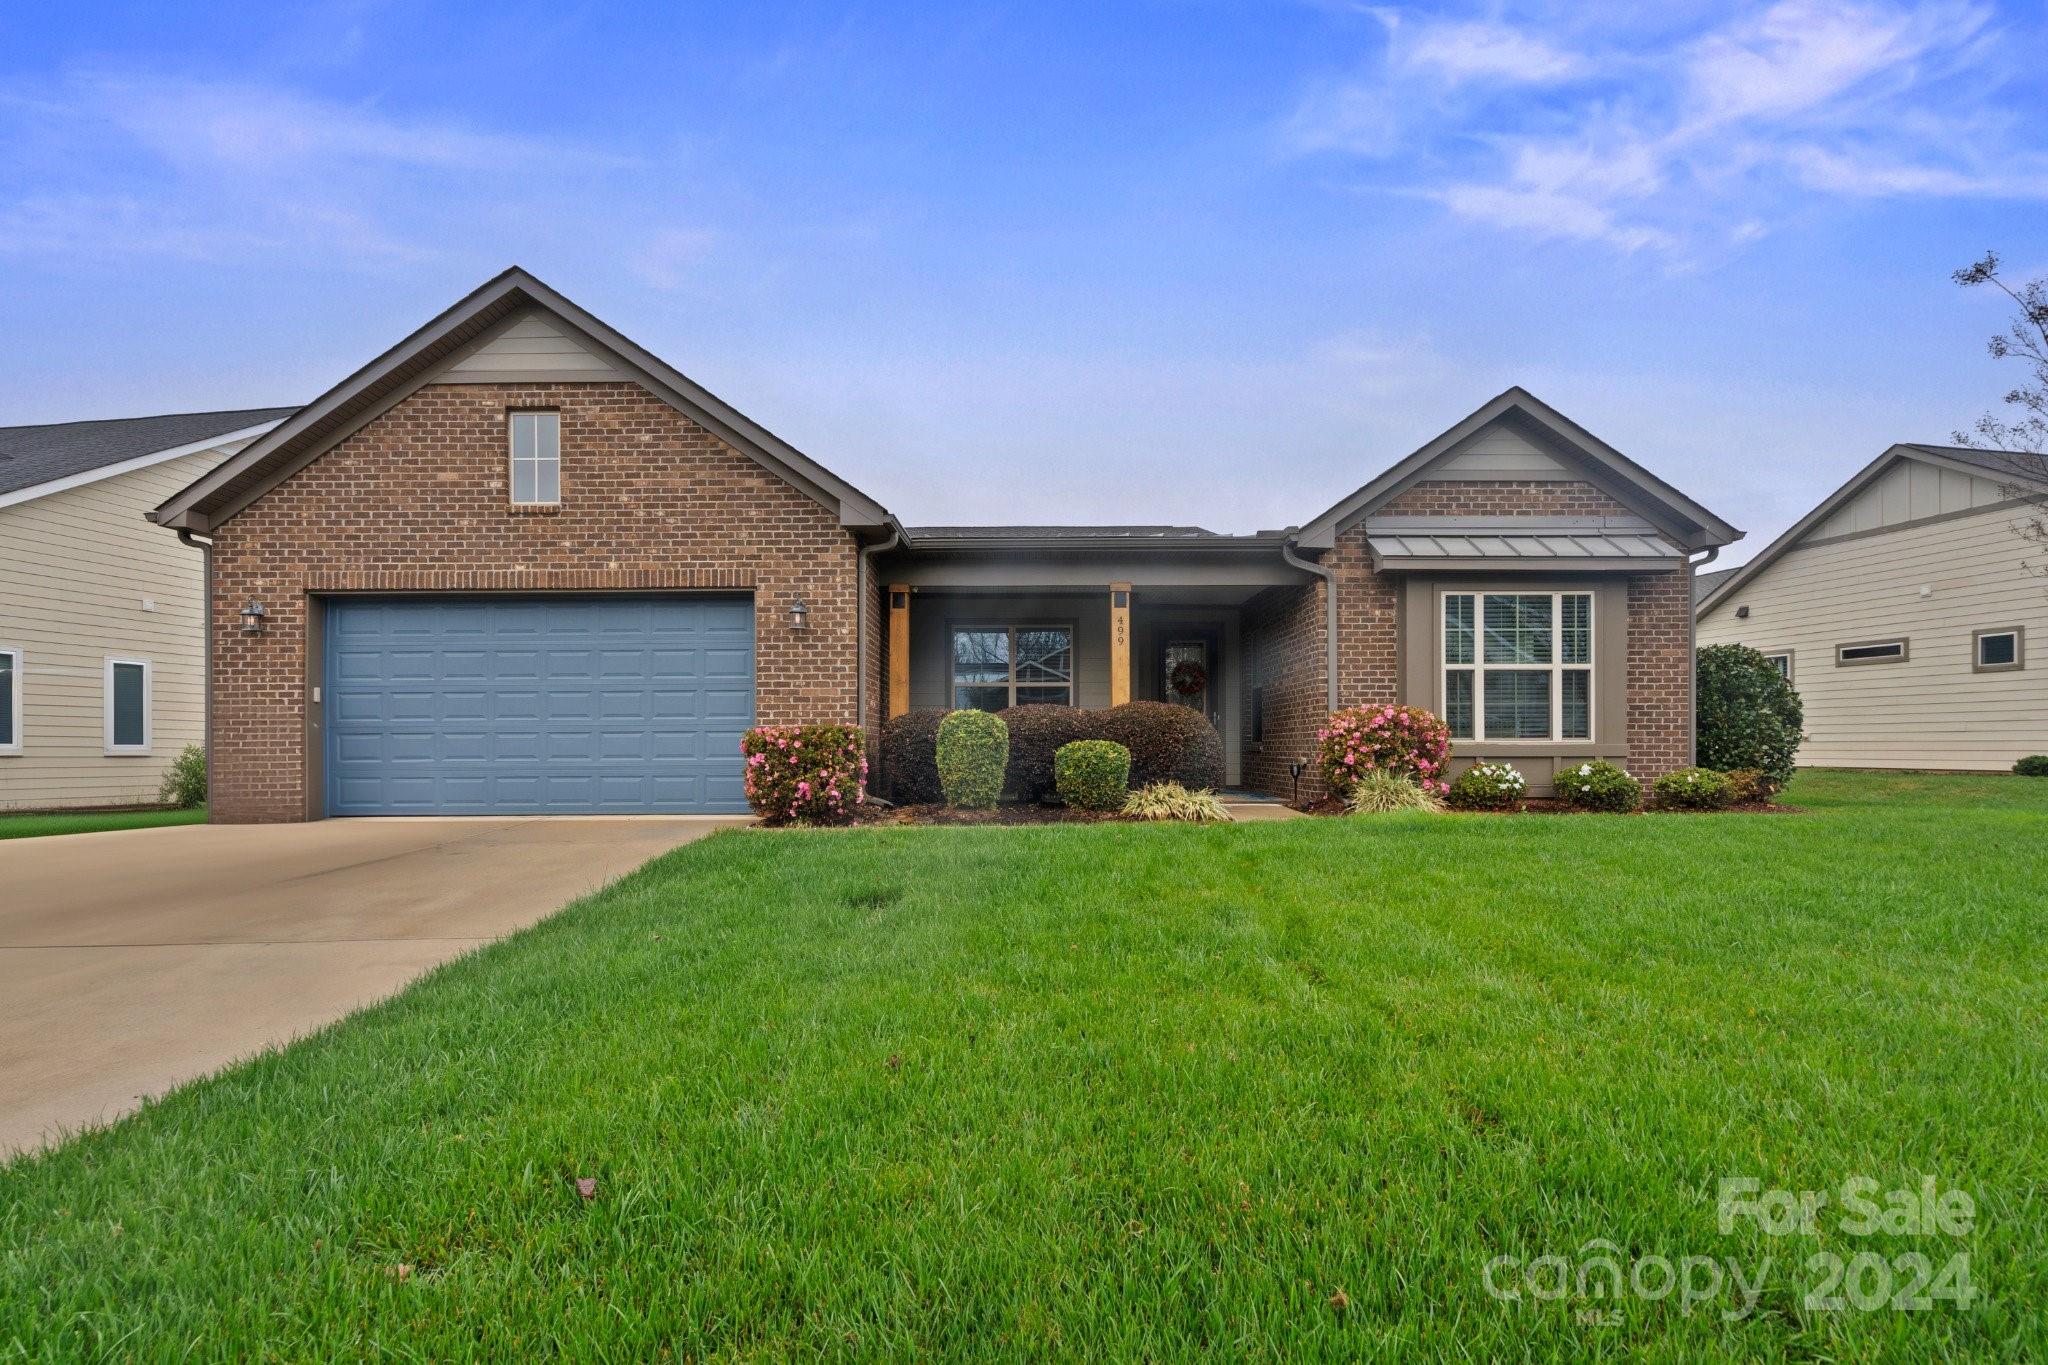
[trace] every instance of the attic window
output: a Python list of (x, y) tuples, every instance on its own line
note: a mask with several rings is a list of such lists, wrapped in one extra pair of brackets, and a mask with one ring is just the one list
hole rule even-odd
[(1872, 664), (1905, 661), (1908, 657), (1908, 641), (1901, 639), (1841, 645), (1837, 649), (1837, 666)]
[(514, 506), (543, 506), (559, 504), (560, 499), (560, 413), (552, 410), (520, 410), (509, 413), (511, 501)]

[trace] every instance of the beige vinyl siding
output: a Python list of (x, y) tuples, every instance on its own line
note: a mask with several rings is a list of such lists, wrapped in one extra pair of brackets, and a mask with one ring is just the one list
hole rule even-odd
[[(2036, 653), (2048, 643), (2048, 583), (2022, 567), (2030, 547), (2013, 532), (2014, 510), (2002, 508), (1791, 549), (1698, 622), (1699, 644), (1744, 643), (1768, 653), (1793, 652), (1794, 686), (1804, 701), (1808, 738), (1798, 758), (1806, 766), (2004, 770), (2020, 755), (2048, 751), (2048, 657)], [(2023, 627), (2030, 649), (2023, 669), (1980, 673), (1972, 669), (1974, 632)], [(1837, 646), (1909, 638), (1910, 657), (1900, 662), (1836, 666)], [(1736, 608), (1749, 606), (1749, 619), (1736, 619)]]
[[(230, 450), (224, 447), (83, 485), (0, 510), (0, 647), (19, 648), (24, 654), (22, 753), (0, 757), (0, 810), (136, 804), (155, 801), (162, 772), (185, 744), (203, 742), (203, 556), (145, 520), (143, 514), (221, 461)], [(147, 755), (104, 754), (104, 667), (107, 657), (149, 660), (151, 748)]]

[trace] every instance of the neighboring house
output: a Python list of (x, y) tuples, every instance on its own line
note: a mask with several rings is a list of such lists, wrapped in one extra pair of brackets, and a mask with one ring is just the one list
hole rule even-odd
[(2048, 583), (2023, 562), (2040, 551), (2014, 533), (2028, 510), (2021, 488), (2048, 489), (2048, 459), (2031, 455), (1934, 445), (1900, 444), (1888, 449), (1749, 563), (1721, 578), (1697, 605), (1700, 644), (1742, 643), (1760, 649), (1785, 673), (1803, 700), (1807, 737), (1797, 760), (1807, 766), (2004, 771), (2021, 755), (2048, 751), (2048, 698), (2028, 659), (2027, 642), (2048, 639)]
[(1301, 527), (1246, 536), (1179, 527), (907, 527), (880, 505), (522, 270), (495, 278), (156, 510), (157, 521), (212, 540), (215, 818), (267, 822), (372, 813), (743, 810), (738, 737), (752, 723), (881, 722), (911, 706), (1104, 705), (1147, 696), (1201, 707), (1223, 731), (1230, 780), (1284, 794), (1328, 712), (1339, 703), (1408, 700), (1448, 715), (1462, 755), (1512, 758), (1544, 786), (1556, 764), (1605, 755), (1650, 776), (1691, 759), (1691, 558), (1741, 533), (1528, 394), (1512, 389)]
[(155, 801), (165, 768), (182, 747), (204, 740), (204, 651), (202, 555), (144, 520), (151, 508), (271, 428), (293, 409), (277, 408), (0, 428), (0, 810), (116, 806)]

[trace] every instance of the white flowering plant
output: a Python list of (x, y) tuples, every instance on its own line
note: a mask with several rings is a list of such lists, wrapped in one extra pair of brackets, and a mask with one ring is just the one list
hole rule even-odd
[(1470, 766), (1451, 783), (1445, 798), (1448, 805), (1459, 810), (1503, 811), (1516, 809), (1527, 791), (1527, 779), (1508, 763), (1481, 761)]
[(1556, 794), (1567, 806), (1581, 810), (1626, 813), (1639, 809), (1642, 803), (1642, 785), (1619, 766), (1603, 760), (1592, 760), (1560, 770), (1554, 780)]

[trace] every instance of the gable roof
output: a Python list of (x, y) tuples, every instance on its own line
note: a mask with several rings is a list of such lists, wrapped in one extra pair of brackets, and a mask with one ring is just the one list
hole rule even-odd
[(2048, 457), (2032, 453), (1914, 443), (1897, 443), (1870, 462), (1746, 564), (1731, 570), (1703, 595), (1695, 595), (1695, 619), (1715, 609), (1871, 483), (1902, 460), (1911, 459), (1973, 475), (1997, 477), (2009, 485), (2048, 488)]
[(1696, 605), (1706, 597), (1716, 586), (1730, 575), (1739, 571), (1735, 568), (1695, 572), (1692, 589), (1692, 601)]
[(291, 406), (0, 427), (0, 496), (28, 492), (56, 482), (71, 486), (141, 467), (139, 462), (194, 453), (220, 441), (254, 433), (297, 411)]
[(609, 357), (638, 382), (737, 449), (837, 513), (841, 525), (866, 529), (895, 525), (889, 512), (782, 440), (519, 267), (512, 267), (479, 287), (242, 451), (161, 505), (150, 517), (161, 525), (204, 532), (222, 524), (269, 489), (396, 404), (446, 365), (511, 321), (535, 309), (547, 312), (581, 342)]
[(1728, 544), (1741, 538), (1741, 532), (1517, 385), (1508, 389), (1305, 525), (1297, 538), (1301, 547), (1312, 549), (1333, 547), (1338, 529), (1416, 483), (1437, 460), (1491, 424), (1506, 419), (1522, 424), (1583, 460), (1607, 480), (1609, 489), (1678, 538), (1686, 551)]

